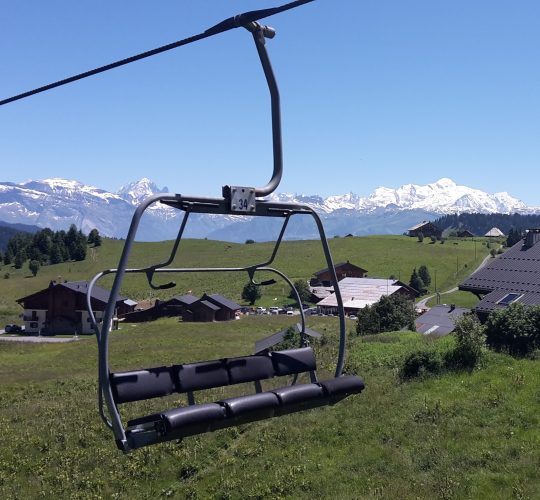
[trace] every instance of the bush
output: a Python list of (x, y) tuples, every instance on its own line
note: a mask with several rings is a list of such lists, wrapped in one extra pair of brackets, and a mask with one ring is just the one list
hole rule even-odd
[[(302, 303), (309, 302), (311, 298), (311, 292), (307, 281), (303, 280), (296, 280), (293, 285), (299, 296)], [(296, 299), (296, 295), (292, 289), (289, 295), (289, 298)]]
[(495, 257), (497, 253), (497, 250), (494, 248), (493, 248), (490, 250), (490, 254), (492, 258), (496, 258)]
[(504, 351), (516, 356), (524, 356), (530, 354), (536, 349), (540, 348), (540, 306), (530, 307), (525, 307), (518, 302), (496, 311), (490, 314), (486, 323), (486, 339), (488, 346), (497, 351)]
[(245, 242), (245, 244), (253, 244), (256, 242), (252, 239), (247, 239)]
[(395, 331), (404, 328), (408, 328), (414, 331), (414, 322), (415, 316), (413, 303), (409, 299), (402, 295), (398, 294), (388, 296), (384, 296), (376, 303), (371, 306), (364, 307), (358, 311), (357, 333), (360, 335), (374, 334), (389, 331)]
[(440, 355), (434, 351), (423, 350), (411, 353), (405, 357), (403, 364), (400, 370), (400, 379), (410, 379), (416, 377), (439, 373), (443, 367)]
[(454, 331), (454, 335), (456, 340), (456, 347), (445, 354), (445, 366), (448, 368), (473, 368), (478, 365), (482, 357), (486, 341), (485, 326), (480, 323), (475, 315), (463, 315), (456, 323)]

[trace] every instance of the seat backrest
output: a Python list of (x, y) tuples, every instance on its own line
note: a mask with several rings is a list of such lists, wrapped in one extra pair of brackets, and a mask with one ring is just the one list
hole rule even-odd
[(191, 393), (195, 391), (241, 383), (258, 381), (274, 377), (316, 371), (316, 361), (312, 347), (305, 347), (249, 356), (199, 362), (180, 365), (166, 366), (127, 372), (111, 373), (110, 379), (114, 400), (118, 404), (166, 396), (176, 392), (181, 393)]
[(165, 396), (176, 392), (176, 386), (171, 369), (172, 368), (163, 366), (149, 369), (111, 374), (110, 379), (114, 399), (117, 404)]

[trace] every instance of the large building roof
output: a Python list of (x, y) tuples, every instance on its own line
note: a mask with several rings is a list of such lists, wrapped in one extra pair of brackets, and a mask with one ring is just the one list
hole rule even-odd
[(455, 321), (469, 311), (469, 309), (444, 305), (436, 305), (416, 319), (415, 322), (416, 331), (425, 335), (442, 336), (452, 332), (455, 327)]
[[(339, 282), (339, 287), (345, 308), (354, 308), (358, 309), (376, 303), (382, 296), (391, 295), (403, 287), (399, 284), (397, 280), (390, 279), (368, 278), (354, 278), (345, 278)], [(319, 302), (316, 306), (337, 307), (337, 299), (334, 293)]]
[(508, 293), (516, 293), (520, 295), (515, 301), (528, 305), (540, 304), (540, 231), (536, 230), (527, 235), (526, 240), (521, 240), (505, 252), (490, 262), (483, 268), (477, 271), (459, 285), (459, 289), (487, 295), (475, 306), (475, 310), (486, 312), (508, 305), (511, 296), (503, 300)]
[(227, 308), (234, 311), (238, 310), (242, 307), (236, 303), (235, 302), (228, 299), (219, 294), (215, 294), (207, 295), (205, 294), (206, 297), (209, 298), (220, 306)]
[[(338, 269), (345, 266), (349, 266), (359, 270), (363, 272), (367, 272), (367, 270), (360, 267), (347, 261), (345, 262), (341, 262), (334, 265), (334, 269)], [(329, 268), (324, 268), (314, 273), (314, 276), (318, 276), (325, 273), (329, 271)]]
[[(64, 287), (77, 293), (80, 293), (86, 295), (88, 288), (88, 282), (84, 281), (74, 281), (72, 282), (65, 282), (61, 283), (51, 282), (49, 287), (17, 300), (18, 303), (23, 302), (28, 299), (41, 294), (48, 293), (52, 287)], [(92, 290), (92, 299), (106, 303), (107, 303), (111, 292), (98, 286), (94, 286)], [(119, 296), (116, 302), (121, 302), (126, 300), (126, 298)]]

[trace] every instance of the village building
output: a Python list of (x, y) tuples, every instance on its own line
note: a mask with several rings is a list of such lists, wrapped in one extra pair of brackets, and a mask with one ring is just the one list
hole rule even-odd
[(483, 236), (488, 237), (494, 237), (492, 238), (499, 237), (503, 237), (505, 236), (503, 232), (499, 229), (497, 227), (493, 227)]
[[(366, 276), (367, 270), (353, 264), (348, 261), (333, 265), (335, 270), (338, 282), (347, 277), (362, 278)], [(327, 287), (331, 286), (331, 272), (329, 268), (326, 268), (314, 273), (314, 277), (310, 281), (310, 285), (317, 286)]]
[(205, 322), (234, 320), (241, 307), (240, 305), (218, 294), (213, 294), (209, 295), (205, 293), (201, 298), (194, 302), (187, 308), (183, 314), (183, 321), (194, 321)]
[(408, 236), (413, 237), (418, 237), (420, 233), (425, 237), (429, 237), (434, 236), (437, 238), (441, 238), (442, 232), (440, 228), (431, 222), (427, 221), (424, 221), (408, 229)]
[[(87, 308), (86, 297), (89, 283), (85, 281), (67, 282), (59, 283), (51, 281), (48, 288), (16, 300), (24, 308), (23, 317), (26, 333), (61, 334), (89, 334), (94, 333)], [(94, 286), (92, 292), (91, 305), (98, 323), (100, 322), (109, 299), (110, 292), (98, 286)], [(119, 296), (115, 308), (115, 317), (133, 311), (137, 303)]]
[[(378, 302), (383, 296), (387, 296), (395, 294), (404, 294), (413, 301), (419, 294), (412, 288), (398, 280), (392, 279), (368, 278), (345, 278), (339, 282), (339, 287), (341, 294), (344, 308), (346, 314), (356, 314), (360, 309)], [(335, 293), (333, 293), (317, 303), (317, 308), (319, 313), (328, 314), (338, 314), (338, 308), (337, 299)]]
[(155, 303), (149, 308), (134, 311), (127, 314), (122, 317), (123, 321), (128, 322), (135, 323), (155, 320), (162, 317), (169, 317), (182, 316), (191, 305), (199, 299), (191, 294), (184, 295), (178, 296), (168, 300), (162, 300), (156, 299)]
[(527, 306), (540, 305), (540, 229), (532, 229), (527, 232), (525, 237), (505, 252), (474, 273), (458, 286), (460, 290), (469, 291), (478, 296), (480, 300), (473, 309), (482, 320), (486, 318), (488, 314), (495, 310), (503, 308), (514, 302), (518, 302)]
[(464, 229), (466, 230), (460, 230), (457, 232), (457, 236), (460, 238), (471, 238), (475, 236), (471, 231)]
[(425, 312), (416, 319), (415, 322), (416, 331), (425, 335), (429, 335), (437, 337), (446, 335), (452, 332), (455, 328), (455, 322), (470, 310), (465, 308), (457, 307), (454, 305), (446, 305), (437, 305)]

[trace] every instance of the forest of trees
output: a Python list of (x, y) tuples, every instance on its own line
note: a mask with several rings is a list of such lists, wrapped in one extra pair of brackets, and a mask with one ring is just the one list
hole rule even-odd
[(520, 233), (524, 233), (525, 229), (540, 228), (540, 214), (536, 215), (506, 214), (491, 214), (463, 213), (461, 214), (455, 214), (445, 215), (433, 221), (432, 222), (444, 231), (448, 229), (461, 230), (468, 230), (479, 236), (483, 235), (494, 227), (498, 227), (507, 236), (511, 229)]
[(15, 268), (20, 269), (27, 260), (33, 261), (33, 269), (43, 265), (56, 264), (71, 260), (80, 261), (86, 258), (88, 243), (97, 246), (101, 246), (101, 238), (97, 230), (93, 229), (88, 237), (74, 225), (71, 225), (68, 231), (53, 231), (47, 228), (33, 234), (20, 232), (16, 233), (10, 238), (2, 255), (4, 264), (8, 265), (12, 264)]

